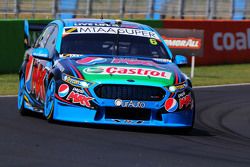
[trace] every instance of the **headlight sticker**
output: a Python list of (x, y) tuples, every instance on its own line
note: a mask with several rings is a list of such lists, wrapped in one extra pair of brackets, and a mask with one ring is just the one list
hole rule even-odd
[(62, 76), (62, 80), (72, 85), (73, 86), (83, 88), (90, 88), (88, 87), (92, 84), (91, 83), (77, 78), (64, 74)]

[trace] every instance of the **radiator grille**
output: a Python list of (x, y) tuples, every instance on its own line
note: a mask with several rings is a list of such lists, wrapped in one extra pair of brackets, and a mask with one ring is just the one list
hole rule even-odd
[(166, 92), (161, 88), (159, 87), (148, 86), (132, 85), (122, 85), (108, 84), (104, 84), (96, 87), (95, 90), (96, 95), (100, 98), (113, 99), (132, 100), (151, 101), (159, 101), (163, 99), (165, 95)]

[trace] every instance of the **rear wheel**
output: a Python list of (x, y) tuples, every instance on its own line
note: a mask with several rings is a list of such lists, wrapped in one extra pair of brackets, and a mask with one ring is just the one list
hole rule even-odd
[(46, 94), (44, 108), (44, 115), (46, 119), (50, 122), (53, 122), (54, 119), (53, 118), (54, 111), (55, 97), (55, 90), (56, 84), (54, 79), (52, 78), (47, 89)]
[(18, 95), (18, 110), (21, 115), (27, 115), (31, 112), (29, 110), (24, 107), (24, 102), (25, 86), (25, 81), (23, 73), (20, 78), (19, 84)]

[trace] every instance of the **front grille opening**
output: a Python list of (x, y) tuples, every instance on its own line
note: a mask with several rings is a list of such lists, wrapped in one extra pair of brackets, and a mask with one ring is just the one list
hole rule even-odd
[(111, 107), (107, 107), (105, 111), (105, 118), (108, 119), (116, 119), (133, 120), (150, 120), (151, 115), (151, 111), (150, 109), (132, 108), (125, 108)]
[(151, 101), (159, 101), (163, 99), (165, 95), (166, 92), (161, 88), (159, 87), (148, 86), (134, 85), (122, 85), (108, 84), (104, 84), (96, 87), (94, 91), (99, 98), (113, 99), (132, 100)]

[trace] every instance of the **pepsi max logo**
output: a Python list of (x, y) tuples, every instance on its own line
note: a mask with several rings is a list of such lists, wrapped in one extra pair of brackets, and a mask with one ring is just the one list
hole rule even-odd
[(65, 97), (69, 92), (69, 86), (67, 84), (64, 84), (60, 85), (60, 86), (58, 90), (58, 95), (61, 97)]
[(86, 65), (92, 65), (100, 63), (106, 62), (106, 59), (105, 58), (97, 57), (85, 57), (87, 58), (82, 58), (82, 59), (75, 61), (79, 64)]
[(169, 112), (173, 112), (176, 111), (177, 107), (178, 109), (178, 104), (176, 100), (174, 98), (170, 98), (166, 100), (165, 105), (165, 110)]

